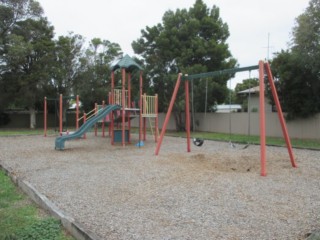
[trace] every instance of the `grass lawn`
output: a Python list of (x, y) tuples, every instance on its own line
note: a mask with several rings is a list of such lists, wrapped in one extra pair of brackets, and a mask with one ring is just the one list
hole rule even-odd
[[(192, 132), (191, 135), (192, 138), (201, 138), (207, 140), (223, 141), (227, 142), (231, 141), (235, 143), (250, 144), (260, 144), (260, 136), (251, 136), (236, 134), (219, 133), (203, 132)], [(29, 129), (0, 129), (0, 136), (32, 135), (44, 135), (43, 129), (37, 129), (33, 130)], [(291, 143), (293, 147), (298, 148), (304, 148), (309, 149), (320, 150), (320, 139), (291, 139)], [(271, 137), (267, 137), (266, 142), (268, 145), (281, 146), (286, 146), (284, 138)], [(185, 137), (187, 133), (183, 132), (171, 131), (166, 131), (166, 135), (171, 136), (181, 137)], [(53, 130), (54, 129), (49, 129), (47, 132), (48, 135), (54, 135), (58, 136), (58, 133)], [(138, 133), (138, 128), (132, 128), (132, 133)], [(98, 132), (102, 131), (99, 127)], [(106, 127), (106, 133), (108, 131)], [(72, 128), (71, 131), (75, 131)], [(93, 132), (93, 129), (89, 130)]]
[(43, 211), (38, 208), (23, 194), (22, 194), (12, 182), (10, 178), (0, 169), (0, 240), (18, 240), (22, 239), (43, 240), (72, 240), (73, 238), (64, 232), (59, 221), (49, 216)]

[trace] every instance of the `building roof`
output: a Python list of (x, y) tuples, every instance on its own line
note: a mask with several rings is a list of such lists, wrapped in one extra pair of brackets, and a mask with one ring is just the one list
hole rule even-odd
[(250, 88), (239, 92), (236, 94), (244, 94), (255, 93), (259, 93), (259, 86), (257, 86)]
[(126, 69), (127, 72), (132, 72), (136, 69), (142, 70), (142, 67), (137, 63), (127, 54), (124, 57), (113, 66), (111, 67), (112, 71), (114, 71), (118, 69), (122, 69), (122, 68)]

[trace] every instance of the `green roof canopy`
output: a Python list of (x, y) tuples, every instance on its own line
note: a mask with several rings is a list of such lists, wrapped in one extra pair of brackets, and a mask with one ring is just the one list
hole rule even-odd
[(112, 67), (112, 71), (116, 71), (118, 69), (122, 69), (122, 68), (126, 69), (127, 72), (132, 72), (136, 69), (142, 70), (142, 67), (133, 60), (130, 56), (126, 54), (121, 60)]

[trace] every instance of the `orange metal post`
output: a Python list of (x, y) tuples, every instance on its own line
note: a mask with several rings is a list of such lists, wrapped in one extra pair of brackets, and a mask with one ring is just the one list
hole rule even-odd
[[(83, 120), (83, 124), (87, 123), (86, 122), (86, 116), (87, 118), (86, 113), (84, 113)], [(84, 139), (86, 139), (86, 133), (84, 133), (83, 138)]]
[(264, 74), (264, 63), (263, 61), (259, 61), (259, 93), (260, 107), (259, 111), (260, 117), (260, 150), (261, 170), (261, 176), (266, 176), (266, 139), (265, 120), (265, 97), (264, 92), (265, 94)]
[[(131, 73), (128, 73), (128, 96), (127, 107), (130, 108), (131, 108)], [(128, 137), (128, 143), (130, 143), (131, 139), (131, 133), (130, 135), (131, 129), (130, 112), (129, 110), (127, 114), (128, 124), (128, 132), (129, 130)]]
[[(107, 117), (104, 117), (102, 121), (102, 137), (105, 137), (105, 118)], [(103, 109), (105, 106), (105, 102), (103, 99), (102, 103)]]
[(59, 103), (59, 128), (60, 136), (62, 136), (62, 130), (63, 132), (62, 125), (63, 121), (62, 117), (63, 113), (63, 99), (62, 94), (60, 94)]
[(191, 151), (190, 138), (190, 116), (189, 99), (189, 82), (187, 79), (185, 82), (185, 108), (186, 114), (185, 112), (186, 119), (186, 123), (187, 141), (187, 152), (189, 152)]
[(178, 91), (181, 81), (181, 73), (179, 73), (178, 77), (174, 90), (169, 106), (168, 111), (166, 115), (166, 117), (163, 124), (159, 140), (156, 147), (155, 154), (156, 155), (158, 155), (160, 150), (161, 145), (163, 140), (167, 125), (169, 121), (170, 117), (173, 107)]
[(48, 98), (44, 97), (44, 137), (48, 136), (47, 135), (47, 99)]
[(156, 94), (155, 97), (155, 112), (156, 116), (155, 121), (155, 142), (159, 141), (158, 140), (158, 94)]
[[(114, 114), (115, 113), (111, 112), (111, 116), (109, 130), (109, 134), (111, 134), (111, 143), (113, 146), (114, 142)], [(114, 71), (112, 71), (111, 78), (111, 95), (109, 104), (114, 104), (114, 80), (115, 76), (114, 75)]]
[(146, 129), (147, 131), (146, 127), (147, 123), (146, 125), (146, 118), (143, 118), (143, 140), (146, 141)]
[(125, 100), (125, 86), (126, 72), (125, 68), (122, 68), (122, 145), (124, 148), (125, 144), (125, 103), (126, 105)]
[(282, 128), (283, 135), (285, 139), (288, 151), (290, 157), (291, 163), (293, 167), (297, 167), (294, 157), (292, 149), (292, 147), (288, 132), (285, 121), (280, 103), (276, 89), (275, 85), (273, 81), (273, 78), (269, 63), (265, 63), (265, 68), (268, 78), (272, 93), (276, 106), (279, 120)]
[(140, 71), (139, 88), (139, 93), (140, 97), (139, 102), (140, 113), (139, 126), (139, 141), (142, 141), (142, 129), (143, 121), (142, 114), (143, 108), (142, 93), (143, 93), (142, 90), (143, 90), (142, 87), (143, 84), (142, 71)]
[[(98, 105), (99, 104), (95, 103), (95, 107), (94, 114), (97, 115), (97, 111)], [(97, 135), (97, 125), (96, 123), (94, 127), (95, 135), (96, 137)]]
[(77, 95), (76, 98), (76, 131), (79, 127), (79, 120), (78, 122), (79, 118), (79, 95)]

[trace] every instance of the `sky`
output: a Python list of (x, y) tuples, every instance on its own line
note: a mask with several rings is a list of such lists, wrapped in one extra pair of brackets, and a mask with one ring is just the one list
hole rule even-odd
[[(120, 44), (124, 53), (133, 57), (134, 53), (131, 47), (131, 43), (141, 37), (141, 30), (147, 26), (151, 27), (162, 22), (162, 17), (166, 11), (186, 8), (187, 9), (193, 6), (196, 0), (92, 0), (88, 1), (70, 0), (38, 0), (44, 10), (44, 14), (55, 29), (56, 36), (66, 35), (70, 32), (84, 36), (88, 42), (93, 38), (99, 38)], [(211, 9), (214, 4), (220, 9), (220, 16), (224, 22), (228, 24), (229, 28), (230, 36), (227, 42), (232, 55), (236, 58), (240, 67), (256, 65), (261, 60), (272, 58), (273, 54), (282, 50), (288, 49), (291, 38), (292, 29), (295, 25), (295, 19), (304, 12), (308, 5), (309, 0), (270, 0), (266, 1), (258, 0), (202, 0)], [(258, 73), (254, 70), (250, 75), (247, 73), (238, 73), (235, 78), (228, 82), (228, 86), (234, 88), (236, 84), (249, 77), (258, 77)]]

